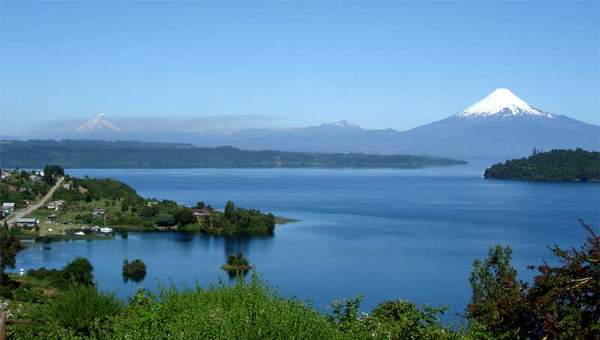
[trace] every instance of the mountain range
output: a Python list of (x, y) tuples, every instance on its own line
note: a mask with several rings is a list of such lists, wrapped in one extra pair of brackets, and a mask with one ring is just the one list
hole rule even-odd
[(478, 102), (447, 118), (405, 131), (390, 129), (365, 129), (354, 123), (342, 121), (309, 127), (280, 130), (266, 129), (249, 129), (229, 133), (157, 132), (151, 133), (122, 131), (100, 114), (83, 124), (67, 137), (83, 139), (138, 140), (144, 141), (183, 142), (205, 147), (230, 146), (251, 150), (268, 150), (347, 153), (354, 152), (374, 154), (417, 154), (466, 159), (478, 157), (497, 158), (508, 158), (528, 155), (532, 149), (547, 150), (558, 148), (581, 148), (591, 150), (600, 150), (600, 127), (573, 119), (563, 115), (551, 113), (531, 106), (507, 89), (500, 87)]

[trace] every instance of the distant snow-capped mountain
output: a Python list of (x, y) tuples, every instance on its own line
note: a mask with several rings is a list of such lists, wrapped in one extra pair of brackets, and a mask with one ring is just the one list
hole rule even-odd
[(545, 150), (556, 148), (574, 148), (579, 147), (589, 150), (600, 150), (600, 127), (573, 119), (566, 116), (547, 112), (539, 108), (531, 106), (508, 89), (500, 88), (463, 110), (444, 119), (401, 132), (393, 129), (366, 129), (353, 122), (340, 121), (308, 127), (282, 130), (256, 129), (243, 130), (231, 133), (208, 132), (200, 133), (177, 131), (122, 131), (100, 114), (80, 126), (71, 138), (107, 139), (112, 140), (119, 139), (164, 142), (183, 142), (201, 146), (235, 146), (243, 149), (321, 152), (354, 152), (384, 154), (419, 154), (468, 159), (475, 158), (492, 158), (500, 160), (528, 155), (532, 149)]
[(456, 114), (457, 117), (469, 118), (476, 117), (521, 117), (525, 116), (538, 117), (553, 118), (552, 114), (541, 111), (531, 107), (524, 101), (511, 92), (509, 89), (503, 88), (498, 88), (480, 101), (468, 107), (464, 110)]
[(401, 132), (391, 129), (374, 130), (362, 128), (356, 124), (343, 121), (324, 124), (318, 126), (275, 131), (267, 130), (254, 130), (240, 131), (224, 136), (201, 137), (192, 141), (197, 145), (231, 145), (242, 148), (253, 149), (274, 149), (294, 151), (329, 152), (355, 152), (389, 154), (399, 153), (410, 154), (420, 154), (467, 158), (501, 158), (524, 156), (530, 153), (533, 148), (544, 150), (555, 148), (573, 148), (580, 147), (590, 150), (600, 150), (600, 127), (575, 120), (566, 116), (550, 113), (538, 108), (533, 107), (507, 89), (500, 87), (481, 100), (463, 110), (444, 119), (409, 130)]
[(95, 116), (81, 125), (75, 129), (75, 132), (82, 133), (93, 133), (98, 131), (105, 130), (119, 132), (122, 130), (106, 119), (103, 113), (100, 113)]

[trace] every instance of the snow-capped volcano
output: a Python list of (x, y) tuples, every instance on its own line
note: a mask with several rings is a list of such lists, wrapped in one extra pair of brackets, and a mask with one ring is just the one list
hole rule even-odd
[(329, 123), (325, 123), (321, 124), (321, 127), (328, 127), (347, 128), (361, 128), (361, 126), (357, 123), (344, 120), (339, 120), (341, 121), (337, 121)]
[(489, 116), (506, 117), (527, 116), (553, 118), (551, 114), (541, 111), (531, 107), (523, 100), (517, 96), (508, 89), (504, 88), (498, 88), (490, 94), (480, 101), (468, 107), (464, 110), (455, 115), (462, 118), (472, 117), (491, 117)]
[(122, 130), (116, 126), (112, 123), (110, 121), (106, 120), (104, 114), (100, 113), (97, 115), (78, 127), (75, 131), (76, 132), (90, 133), (105, 129), (114, 131), (119, 132)]

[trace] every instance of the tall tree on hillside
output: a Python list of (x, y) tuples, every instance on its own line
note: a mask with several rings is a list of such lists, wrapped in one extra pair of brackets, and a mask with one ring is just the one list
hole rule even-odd
[(14, 268), (16, 255), (21, 248), (20, 243), (15, 236), (9, 233), (9, 229), (6, 221), (4, 221), (4, 225), (0, 228), (0, 285), (4, 285), (7, 281), (7, 277), (5, 273), (5, 268)]
[(512, 253), (512, 248), (497, 245), (490, 249), (487, 259), (482, 261), (476, 260), (473, 265), (473, 271), (470, 276), (470, 282), (473, 294), (467, 309), (467, 314), (470, 319), (484, 325), (487, 330), (500, 337), (513, 338), (523, 337), (531, 327), (528, 327), (525, 299), (525, 284), (517, 280), (517, 270), (511, 265)]
[(235, 209), (234, 204), (232, 201), (228, 201), (225, 206), (224, 211), (224, 215), (227, 220), (231, 220), (233, 216), (234, 210)]
[(64, 176), (64, 170), (61, 166), (57, 165), (46, 165), (44, 168), (44, 181), (49, 184), (53, 184), (58, 177)]

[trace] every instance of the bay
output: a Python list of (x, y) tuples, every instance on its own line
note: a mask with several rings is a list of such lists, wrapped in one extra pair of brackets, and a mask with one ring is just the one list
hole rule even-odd
[[(184, 233), (129, 233), (129, 238), (104, 241), (73, 241), (52, 243), (49, 250), (36, 243), (17, 254), (17, 268), (59, 268), (77, 256), (87, 257), (95, 267), (94, 274), (100, 288), (126, 298), (141, 286), (157, 291), (160, 284), (193, 287), (197, 284), (205, 286), (229, 278), (219, 269), (230, 252), (242, 251), (256, 267), (257, 274), (283, 294), (310, 301), (324, 312), (334, 299), (364, 295), (363, 310), (368, 310), (386, 299), (407, 299), (420, 304), (449, 305), (451, 320), (462, 314), (470, 296), (468, 277), (474, 260), (484, 257), (494, 243), (513, 247), (514, 263), (523, 279), (530, 279), (534, 273), (526, 268), (529, 264), (540, 264), (543, 259), (553, 261), (548, 246), (555, 244), (569, 246), (582, 244), (585, 235), (577, 219), (597, 225), (600, 220), (600, 185), (596, 183), (544, 183), (484, 180), (481, 166), (469, 165), (415, 170), (375, 169), (176, 169), (172, 170), (74, 169), (67, 172), (74, 176), (109, 177), (121, 180), (135, 188), (142, 196), (173, 200), (190, 206), (201, 200), (221, 209), (228, 199), (240, 206), (259, 209), (301, 221), (278, 226), (273, 237), (235, 239)], [(124, 282), (121, 276), (122, 260), (140, 258), (149, 266), (146, 278), (141, 283)]]

